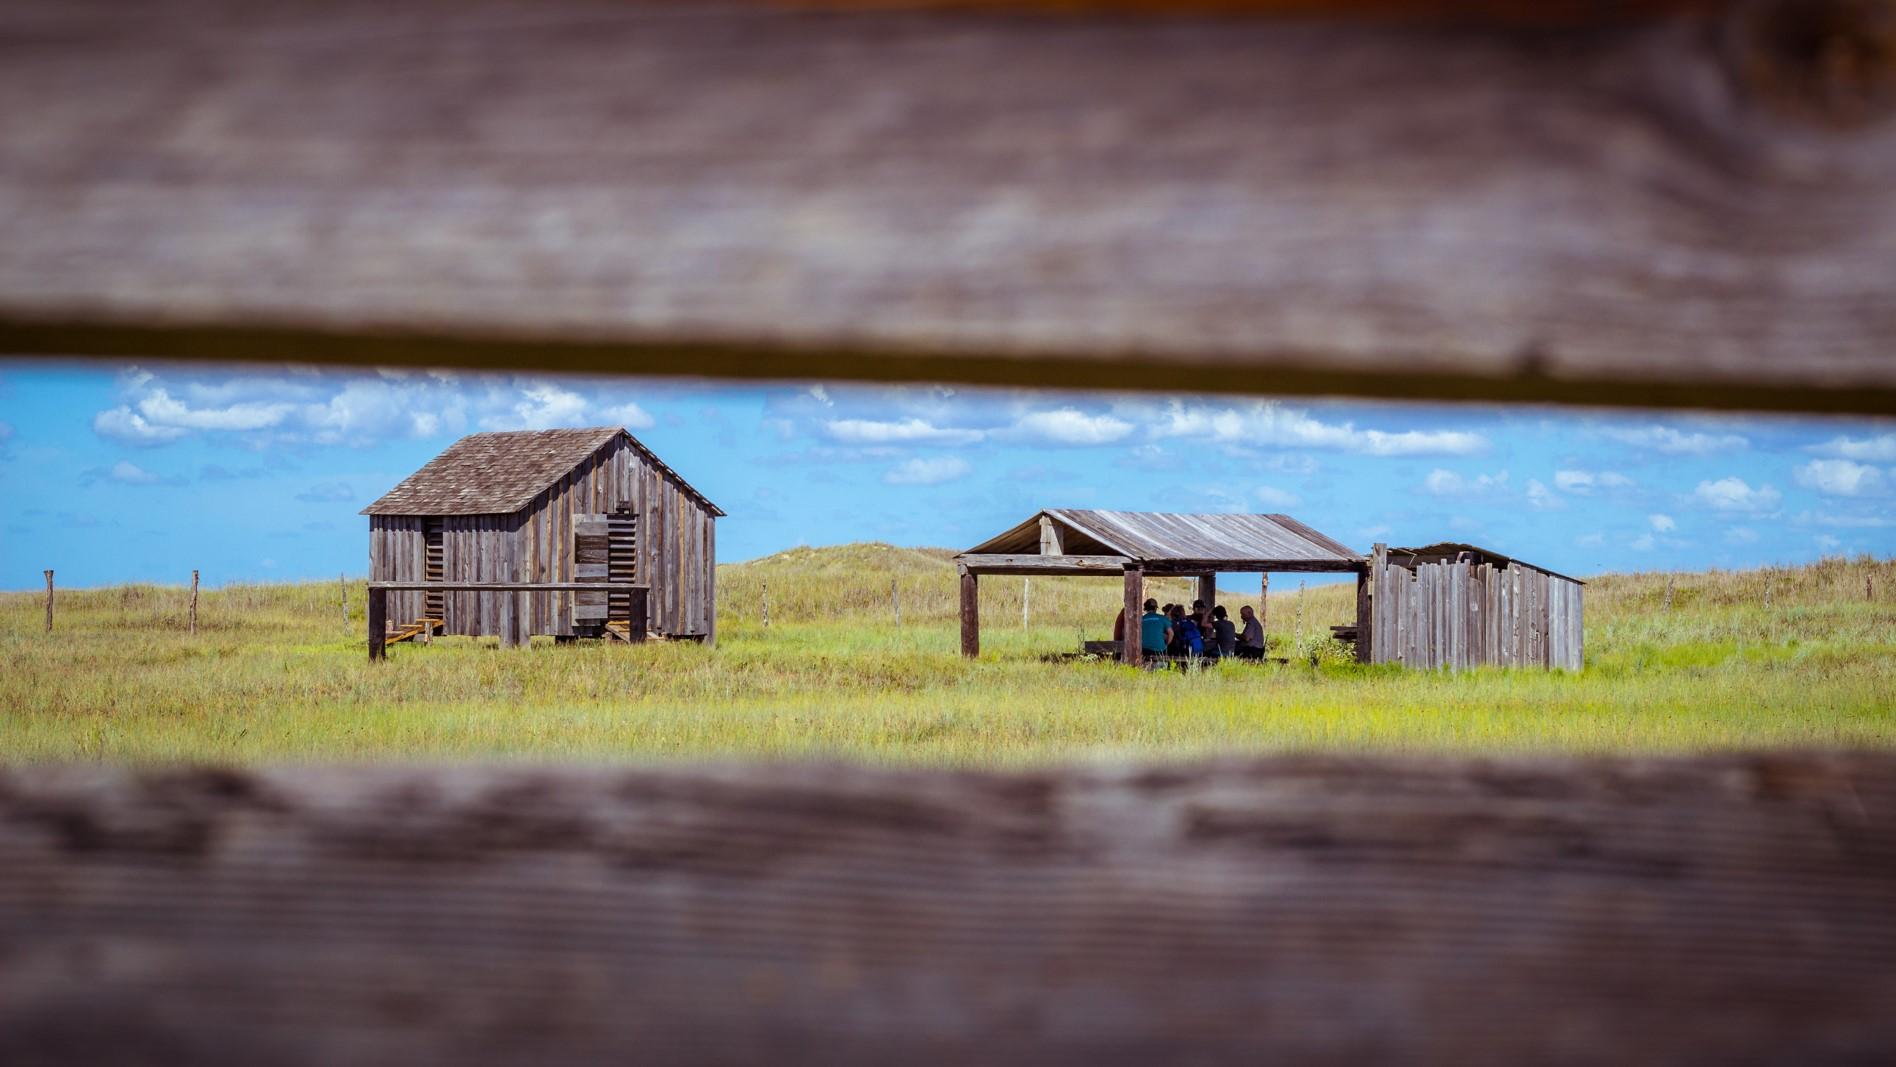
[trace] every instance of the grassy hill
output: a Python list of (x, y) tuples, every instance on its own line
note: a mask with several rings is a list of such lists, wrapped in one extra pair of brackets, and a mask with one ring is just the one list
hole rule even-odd
[[(199, 635), (185, 633), (186, 591), (142, 585), (60, 593), (57, 633), (43, 634), (37, 594), (0, 595), (0, 759), (276, 760), (496, 756), (537, 758), (814, 757), (969, 765), (1287, 749), (1600, 752), (1784, 746), (1896, 745), (1896, 562), (1861, 559), (1755, 571), (1600, 576), (1587, 588), (1588, 668), (1577, 674), (1484, 670), (1449, 676), (1337, 663), (1223, 667), (1195, 674), (1134, 672), (1110, 663), (1045, 663), (1040, 657), (1107, 634), (1121, 594), (1117, 579), (1032, 579), (1027, 626), (1022, 627), (1020, 580), (983, 580), (984, 657), (971, 664), (956, 656), (956, 584), (949, 551), (863, 544), (792, 551), (720, 568), (720, 647), (578, 645), (503, 652), (488, 642), (446, 639), (429, 648), (398, 646), (385, 666), (364, 663), (361, 583), (351, 586), (345, 625), (335, 584), (234, 586), (202, 595)], [(1354, 611), (1350, 586), (1297, 587), (1278, 580), (1267, 613), (1274, 642), (1303, 652)], [(1229, 608), (1256, 599), (1248, 577), (1220, 597)], [(1159, 599), (1188, 599), (1186, 582), (1155, 584)]]

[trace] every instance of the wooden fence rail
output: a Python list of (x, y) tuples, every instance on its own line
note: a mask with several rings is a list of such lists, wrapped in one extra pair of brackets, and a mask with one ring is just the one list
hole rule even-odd
[(479, 1064), (523, 1063), (1064, 1064), (1202, 1063), (1639, 1064), (1889, 1063), (1896, 1048), (1896, 755), (1866, 754), (1581, 761), (1322, 758), (984, 775), (803, 765), (698, 768), (474, 767), (147, 771), (77, 766), (0, 771), (0, 1063)]

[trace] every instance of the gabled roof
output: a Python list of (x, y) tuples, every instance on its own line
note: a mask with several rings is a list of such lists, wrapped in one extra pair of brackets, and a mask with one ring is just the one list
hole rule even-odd
[(528, 506), (537, 495), (621, 435), (657, 469), (715, 515), (725, 514), (622, 427), (587, 428), (477, 433), (463, 437), (364, 509), (360, 514), (435, 515), (510, 514)]
[(1507, 565), (1517, 564), (1557, 577), (1580, 584), (1586, 584), (1583, 580), (1559, 573), (1495, 551), (1466, 543), (1452, 542), (1440, 542), (1428, 545), (1410, 548), (1391, 548), (1387, 550), (1392, 561), (1406, 565), (1413, 562), (1433, 563), (1453, 560), (1461, 552), (1469, 552), (1482, 561)]
[(1199, 514), (1069, 509), (1046, 509), (1020, 525), (972, 549), (967, 554), (1031, 554), (1039, 551), (1039, 523), (1044, 515), (1080, 537), (1066, 539), (1063, 548), (1069, 554), (1097, 551), (1147, 563), (1172, 561), (1297, 562), (1345, 565), (1362, 563), (1366, 558), (1339, 542), (1284, 514)]

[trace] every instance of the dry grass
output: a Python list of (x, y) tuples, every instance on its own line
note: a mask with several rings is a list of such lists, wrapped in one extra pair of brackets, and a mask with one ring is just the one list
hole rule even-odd
[[(60, 593), (58, 633), (43, 635), (37, 594), (1, 596), (0, 759), (250, 760), (502, 756), (535, 758), (838, 757), (881, 762), (1005, 765), (1064, 759), (1297, 749), (1440, 751), (1675, 751), (1738, 747), (1895, 745), (1896, 563), (1863, 559), (1757, 571), (1603, 576), (1588, 588), (1588, 670), (1578, 674), (1486, 670), (1451, 676), (1333, 663), (1153, 675), (1102, 663), (1043, 664), (1039, 654), (1073, 648), (1078, 636), (1105, 636), (1120, 598), (1116, 579), (1033, 579), (1031, 627), (1021, 628), (1019, 581), (983, 581), (984, 657), (972, 664), (956, 657), (955, 580), (944, 551), (857, 545), (792, 552), (720, 570), (721, 643), (715, 651), (688, 645), (535, 647), (520, 653), (461, 639), (395, 649), (387, 666), (364, 663), (361, 583), (352, 585), (347, 629), (338, 614), (337, 585), (236, 586), (204, 593), (197, 637), (185, 633), (186, 591), (145, 585)], [(1349, 586), (1314, 587), (1302, 596), (1276, 582), (1268, 613), (1274, 641), (1309, 652), (1327, 627), (1354, 611)], [(759, 608), (768, 581), (773, 625), (762, 627)], [(1160, 599), (1188, 599), (1187, 584), (1155, 590)], [(901, 597), (903, 626), (893, 625), (889, 583)]]

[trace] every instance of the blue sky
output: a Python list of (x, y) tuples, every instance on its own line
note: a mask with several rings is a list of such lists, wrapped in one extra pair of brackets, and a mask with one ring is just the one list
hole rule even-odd
[(0, 485), (7, 501), (0, 536), (0, 588), (34, 588), (51, 566), (63, 585), (186, 581), (195, 566), (210, 584), (364, 574), (367, 524), (357, 511), (464, 432), (569, 425), (624, 424), (729, 513), (719, 527), (720, 559), (738, 561), (790, 547), (866, 539), (965, 548), (1047, 506), (1196, 511), (1285, 511), (1355, 547), (1467, 540), (1567, 572), (1752, 566), (1896, 548), (1896, 422), (1638, 412), (821, 384), (766, 387), (435, 372), (395, 372), (15, 362), (0, 365)]

